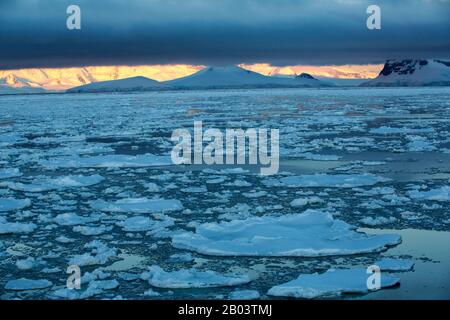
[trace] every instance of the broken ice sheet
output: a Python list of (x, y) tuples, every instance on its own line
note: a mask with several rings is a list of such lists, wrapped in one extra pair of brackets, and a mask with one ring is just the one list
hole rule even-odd
[(269, 187), (277, 186), (300, 187), (323, 187), (344, 188), (348, 188), (364, 186), (369, 186), (377, 184), (377, 183), (389, 181), (389, 179), (365, 173), (363, 174), (351, 174), (333, 175), (323, 174), (305, 175), (284, 177), (278, 180), (270, 178), (262, 182)]
[(401, 237), (395, 234), (377, 235), (369, 235), (355, 231), (354, 227), (340, 220), (336, 220), (329, 213), (315, 210), (307, 210), (303, 213), (280, 216), (271, 216), (253, 217), (243, 220), (235, 220), (230, 222), (214, 223), (206, 223), (196, 226), (196, 233), (190, 232), (179, 233), (172, 236), (172, 245), (177, 248), (191, 250), (203, 254), (223, 256), (316, 256), (347, 255), (382, 251), (401, 242)]
[(181, 203), (179, 200), (171, 199), (158, 199), (136, 198), (129, 198), (125, 199), (121, 199), (111, 203), (100, 200), (96, 200), (91, 202), (91, 207), (97, 210), (108, 212), (122, 212), (145, 213), (173, 211), (184, 209)]
[[(272, 296), (289, 297), (312, 299), (322, 297), (334, 297), (339, 296), (345, 293), (366, 293), (371, 291), (368, 287), (367, 282), (370, 272), (368, 275), (366, 268), (356, 268), (352, 269), (331, 269), (321, 274), (316, 273), (312, 274), (301, 274), (298, 278), (282, 284), (272, 287), (267, 294)], [(380, 289), (386, 287), (390, 287), (399, 283), (399, 278), (387, 274), (381, 273)]]
[(384, 257), (380, 260), (374, 263), (374, 265), (377, 265), (381, 270), (382, 271), (408, 271), (412, 270), (414, 266), (414, 262), (410, 260), (400, 259), (396, 259)]

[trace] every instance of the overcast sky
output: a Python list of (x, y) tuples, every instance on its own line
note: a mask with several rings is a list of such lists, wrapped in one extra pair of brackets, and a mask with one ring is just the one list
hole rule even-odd
[[(380, 63), (389, 58), (450, 58), (450, 0), (333, 0), (130, 0), (0, 0), (0, 69), (36, 67), (57, 67), (99, 65), (132, 65), (178, 63), (195, 64), (228, 64), (264, 62), (279, 65), (315, 64), (319, 65)], [(81, 7), (81, 30), (67, 30), (66, 25), (66, 7), (72, 3)], [(381, 8), (382, 30), (367, 30), (366, 25), (368, 4), (378, 4)]]

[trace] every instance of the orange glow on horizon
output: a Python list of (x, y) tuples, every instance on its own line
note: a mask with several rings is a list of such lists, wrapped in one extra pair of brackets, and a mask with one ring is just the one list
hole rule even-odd
[[(4, 85), (17, 88), (29, 86), (35, 88), (42, 88), (48, 90), (62, 90), (94, 82), (102, 81), (115, 80), (138, 76), (144, 76), (159, 81), (165, 81), (190, 75), (204, 68), (204, 66), (198, 65), (191, 65), (178, 64), (174, 65), (152, 65), (130, 66), (95, 66), (64, 68), (43, 68), (10, 70), (0, 71), (0, 85)], [(316, 66), (299, 65), (278, 67), (265, 63), (247, 65), (242, 63), (240, 66), (246, 69), (266, 75), (273, 76), (294, 76), (304, 72), (316, 76), (335, 78), (358, 79), (366, 79), (375, 78), (379, 73), (384, 65), (368, 65)]]

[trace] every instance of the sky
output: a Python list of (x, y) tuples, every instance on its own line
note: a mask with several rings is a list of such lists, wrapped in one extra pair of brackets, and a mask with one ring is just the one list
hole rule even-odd
[[(55, 68), (91, 66), (186, 64), (190, 65), (267, 64), (273, 66), (318, 65), (317, 66), (379, 64), (390, 58), (429, 58), (450, 59), (450, 0), (224, 0), (0, 0), (0, 69), (43, 68)], [(66, 26), (66, 7), (76, 3), (81, 9), (81, 30), (68, 30)], [(378, 4), (381, 9), (381, 30), (369, 30), (366, 26), (368, 4)]]

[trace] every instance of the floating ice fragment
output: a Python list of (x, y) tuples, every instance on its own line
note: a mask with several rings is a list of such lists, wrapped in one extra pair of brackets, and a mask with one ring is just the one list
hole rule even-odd
[(382, 258), (382, 259), (374, 263), (374, 265), (376, 265), (383, 271), (408, 271), (412, 270), (414, 266), (414, 262), (411, 260), (400, 259), (386, 258)]
[(88, 157), (67, 157), (48, 160), (43, 160), (39, 163), (46, 167), (54, 168), (87, 167), (102, 167), (109, 168), (132, 167), (168, 166), (172, 164), (170, 156), (160, 156), (148, 154), (147, 154), (133, 156), (125, 155), (103, 155)]
[(25, 223), (7, 222), (5, 218), (1, 217), (0, 218), (0, 234), (4, 234), (23, 233), (29, 233), (34, 231), (36, 227), (36, 225), (32, 223)]
[(0, 169), (0, 179), (6, 179), (10, 178), (17, 177), (21, 176), (22, 174), (19, 169), (15, 168), (8, 168), (4, 169)]
[(408, 192), (408, 196), (413, 199), (425, 200), (444, 201), (450, 201), (450, 186), (442, 186), (442, 187), (421, 192), (421, 191), (416, 190), (410, 191)]
[(274, 179), (268, 179), (262, 182), (268, 187), (277, 186), (302, 187), (325, 187), (348, 188), (374, 185), (380, 182), (384, 182), (389, 181), (389, 179), (365, 173), (363, 174), (332, 175), (323, 174), (305, 175), (284, 177), (278, 180)]
[(29, 199), (24, 199), (4, 198), (0, 198), (0, 212), (20, 210), (27, 207), (31, 205), (31, 200)]
[(21, 279), (12, 280), (8, 281), (5, 286), (5, 289), (18, 291), (29, 290), (43, 289), (52, 286), (52, 282), (49, 281), (44, 279), (37, 280), (33, 280), (24, 278), (19, 278)]
[(250, 282), (251, 280), (247, 275), (223, 275), (209, 270), (205, 271), (201, 271), (194, 269), (181, 269), (176, 271), (168, 272), (165, 271), (158, 266), (155, 265), (150, 267), (148, 272), (144, 272), (141, 277), (144, 280), (148, 280), (150, 285), (162, 288), (202, 288), (209, 287), (232, 286), (243, 284)]
[(236, 290), (232, 292), (231, 292), (229, 296), (229, 299), (234, 300), (255, 300), (260, 298), (260, 295), (258, 291), (254, 290)]
[(172, 199), (158, 199), (136, 198), (129, 198), (127, 199), (121, 199), (111, 203), (106, 202), (102, 200), (96, 200), (91, 202), (91, 207), (97, 210), (109, 212), (123, 212), (144, 213), (163, 212), (170, 211), (174, 211), (183, 209), (182, 203), (178, 200)]
[(355, 231), (354, 227), (340, 220), (335, 220), (329, 213), (308, 209), (305, 213), (280, 216), (271, 216), (253, 217), (243, 220), (235, 220), (230, 222), (212, 223), (207, 223), (196, 226), (196, 231), (176, 234), (172, 236), (172, 245), (177, 248), (191, 250), (203, 254), (222, 256), (321, 256), (357, 254), (382, 251), (401, 242), (401, 237), (395, 234), (371, 235)]

